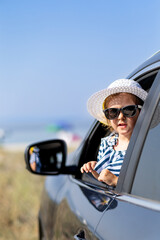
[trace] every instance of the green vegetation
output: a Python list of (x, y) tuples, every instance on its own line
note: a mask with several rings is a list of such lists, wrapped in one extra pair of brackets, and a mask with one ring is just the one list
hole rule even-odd
[(44, 177), (31, 174), (25, 169), (24, 157), (24, 153), (19, 151), (18, 152), (12, 151), (8, 151), (2, 148), (0, 150), (0, 240), (7, 240), (5, 239), (15, 240), (19, 239), (24, 240), (38, 240), (38, 229), (37, 220), (38, 212), (40, 204), (40, 199), (42, 191), (44, 181)]

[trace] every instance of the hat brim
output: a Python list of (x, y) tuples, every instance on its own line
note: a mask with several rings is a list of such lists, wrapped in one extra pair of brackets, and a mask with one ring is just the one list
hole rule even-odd
[(116, 93), (129, 93), (134, 95), (138, 97), (142, 100), (145, 101), (146, 98), (148, 93), (144, 90), (142, 88), (134, 87), (122, 86), (124, 87), (116, 87), (104, 89), (100, 91), (97, 92), (90, 97), (87, 103), (87, 108), (89, 113), (95, 118), (99, 121), (104, 124), (107, 124), (107, 121), (105, 116), (103, 112), (103, 105), (104, 101), (107, 97)]

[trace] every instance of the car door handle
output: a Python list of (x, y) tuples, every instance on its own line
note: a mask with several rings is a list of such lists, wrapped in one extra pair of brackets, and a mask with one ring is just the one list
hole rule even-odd
[(77, 240), (87, 240), (85, 237), (85, 231), (83, 230), (81, 230), (77, 233), (79, 234), (74, 235), (74, 239)]

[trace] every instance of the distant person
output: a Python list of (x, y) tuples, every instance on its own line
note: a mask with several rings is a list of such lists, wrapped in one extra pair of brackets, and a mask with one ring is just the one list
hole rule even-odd
[(110, 84), (108, 88), (97, 92), (89, 98), (88, 103), (88, 109), (89, 113), (102, 123), (110, 128), (111, 132), (109, 136), (102, 138), (97, 158), (97, 161), (91, 161), (84, 164), (81, 168), (82, 173), (87, 172), (85, 173), (91, 172), (96, 179), (107, 184), (112, 186), (116, 186), (120, 172), (126, 152), (133, 130), (142, 107), (145, 100), (147, 96), (147, 92), (136, 82), (132, 80), (128, 79), (119, 79)]
[(39, 156), (39, 149), (36, 147), (31, 147), (29, 152), (30, 154), (30, 165), (32, 170), (36, 172), (40, 172), (41, 168), (41, 164)]

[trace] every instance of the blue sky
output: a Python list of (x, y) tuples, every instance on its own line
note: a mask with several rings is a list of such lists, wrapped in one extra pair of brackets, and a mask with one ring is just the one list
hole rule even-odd
[(114, 80), (127, 77), (128, 74), (154, 53), (160, 49), (160, 16), (159, 12), (160, 6), (160, 1), (156, 0), (148, 1), (141, 1), (137, 0), (131, 1), (123, 0), (119, 1), (97, 0), (18, 0), (0, 0), (0, 82), (1, 89), (0, 94), (1, 98), (0, 103), (0, 123), (5, 121), (10, 122), (45, 121), (55, 119), (92, 119), (87, 112), (86, 107), (86, 102), (90, 95), (99, 90), (106, 87)]

